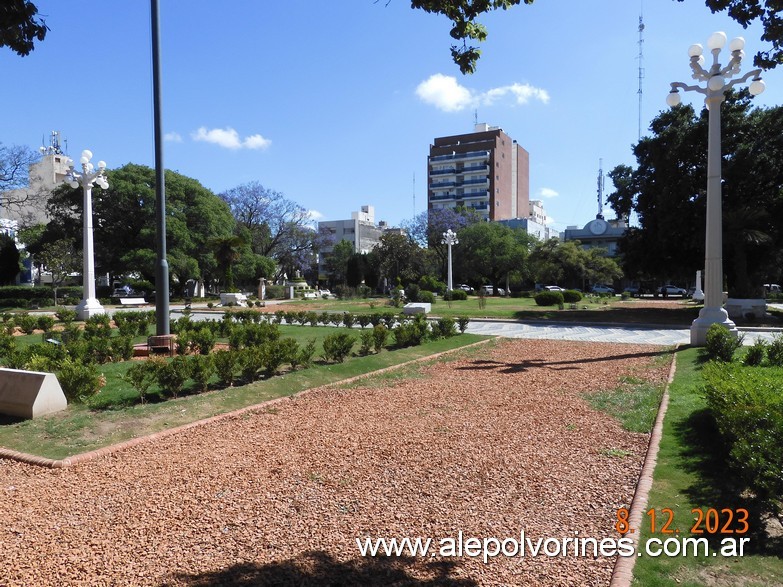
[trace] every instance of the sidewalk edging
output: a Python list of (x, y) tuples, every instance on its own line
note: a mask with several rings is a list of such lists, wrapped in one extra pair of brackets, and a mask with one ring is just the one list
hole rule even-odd
[(190, 429), (233, 418), (249, 413), (263, 410), (278, 403), (294, 399), (308, 395), (319, 390), (350, 383), (378, 374), (437, 358), (466, 349), (489, 343), (494, 339), (490, 338), (463, 346), (403, 362), (398, 364), (329, 383), (316, 387), (303, 390), (291, 395), (283, 396), (242, 408), (144, 436), (134, 438), (115, 444), (67, 457), (63, 459), (52, 459), (0, 447), (0, 459), (12, 460), (32, 465), (55, 469), (71, 467), (78, 464), (86, 462), (148, 442), (165, 438)]
[(657, 461), (664, 420), (669, 402), (669, 389), (673, 381), (676, 370), (676, 347), (667, 381), (651, 435), (646, 456), (644, 461), (631, 505), (628, 519), (629, 527), (639, 530), (635, 533), (625, 535), (632, 540), (634, 555), (626, 557), (618, 556), (613, 570), (610, 587), (630, 587), (633, 579), (633, 569), (637, 560), (636, 552), (638, 548), (642, 525), (642, 518), (648, 502), (649, 495), (653, 482), (653, 476)]

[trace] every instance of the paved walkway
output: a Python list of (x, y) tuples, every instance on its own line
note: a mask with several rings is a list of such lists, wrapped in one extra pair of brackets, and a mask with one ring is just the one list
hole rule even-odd
[[(689, 328), (664, 328), (611, 325), (597, 325), (524, 323), (504, 321), (481, 321), (473, 321), (468, 325), (467, 332), (475, 334), (503, 336), (511, 338), (550, 339), (596, 342), (604, 342), (646, 344), (669, 346), (677, 344), (687, 344), (691, 341)], [(740, 329), (744, 336), (744, 345), (752, 345), (758, 337), (770, 341), (780, 330), (748, 330)]]
[[(512, 321), (482, 319), (470, 321), (466, 331), (473, 334), (499, 336), (513, 338), (586, 341), (591, 342), (606, 342), (671, 346), (678, 344), (687, 344), (691, 341), (689, 328), (676, 328), (612, 325), (551, 323), (524, 323)], [(744, 345), (751, 345), (758, 337), (769, 341), (778, 333), (783, 332), (783, 329), (747, 330), (741, 329), (744, 335)], [(191, 315), (192, 320), (219, 319), (220, 315), (214, 313), (200, 312), (196, 308)], [(173, 318), (179, 317), (181, 308), (173, 308)]]

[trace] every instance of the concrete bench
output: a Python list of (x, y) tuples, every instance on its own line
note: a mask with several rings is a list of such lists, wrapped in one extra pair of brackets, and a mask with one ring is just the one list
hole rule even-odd
[(318, 293), (314, 292), (307, 292), (303, 294), (304, 299), (318, 299)]
[(146, 299), (142, 298), (120, 298), (120, 304), (123, 306), (143, 306), (147, 305)]

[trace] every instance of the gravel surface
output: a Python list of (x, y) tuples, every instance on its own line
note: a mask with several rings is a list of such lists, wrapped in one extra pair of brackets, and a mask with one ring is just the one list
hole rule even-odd
[(624, 372), (665, 381), (669, 366), (653, 361), (660, 348), (647, 346), (513, 340), (477, 352), (472, 357), (425, 367), (420, 378), (342, 389), (322, 389), (265, 411), (199, 427), (154, 443), (148, 443), (69, 469), (53, 471), (0, 459), (0, 585), (395, 585), (460, 586), (483, 585), (608, 585), (614, 558), (499, 556), (487, 564), (472, 557), (360, 557), (356, 537), (433, 537), (518, 538), (523, 528), (528, 538), (613, 537), (617, 507), (630, 504), (649, 436), (624, 432), (613, 419), (590, 408), (581, 393), (614, 387)]

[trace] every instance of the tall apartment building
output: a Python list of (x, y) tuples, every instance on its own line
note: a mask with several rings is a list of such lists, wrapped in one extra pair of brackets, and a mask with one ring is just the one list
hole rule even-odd
[(491, 127), (486, 124), (476, 124), (474, 133), (436, 138), (430, 148), (428, 159), (428, 209), (464, 207), (479, 212), (485, 219), (493, 221), (527, 216), (529, 212), (529, 153), (498, 127)]

